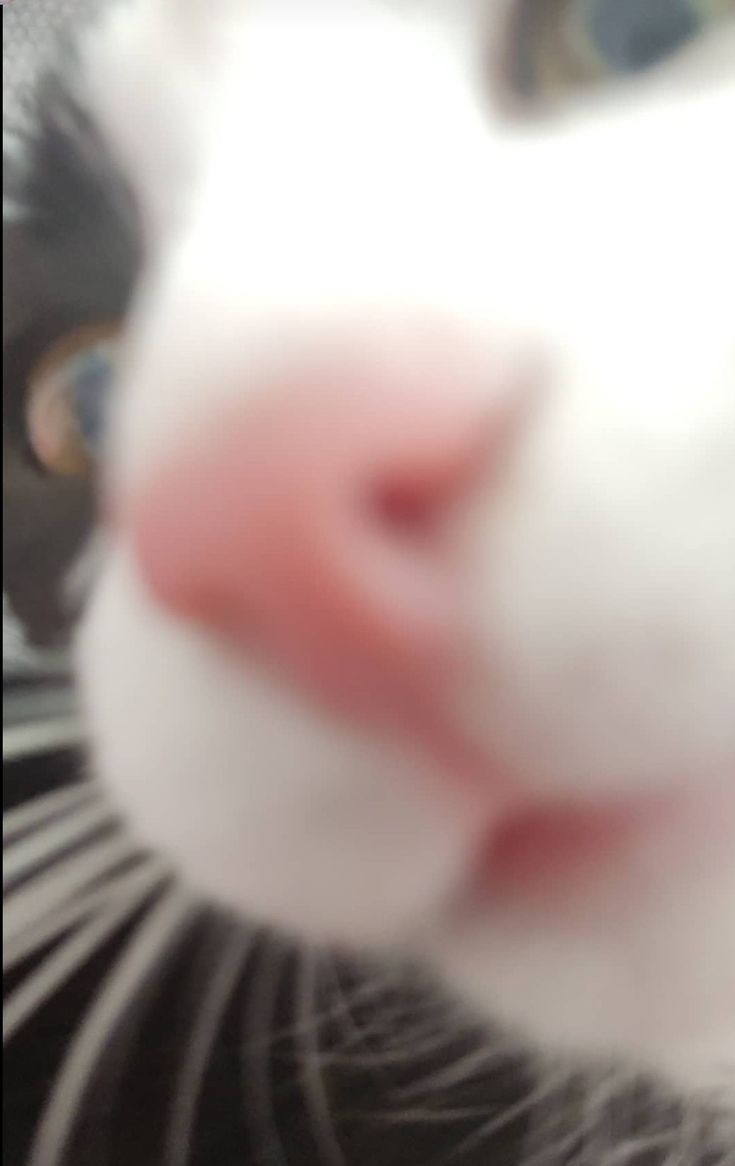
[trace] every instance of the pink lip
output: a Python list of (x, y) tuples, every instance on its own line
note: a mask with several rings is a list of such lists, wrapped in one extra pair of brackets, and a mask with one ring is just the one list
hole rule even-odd
[(577, 889), (587, 881), (618, 870), (635, 843), (661, 822), (666, 810), (658, 798), (621, 804), (598, 806), (577, 806), (569, 804), (550, 806), (531, 806), (512, 812), (491, 830), (481, 842), (475, 854), (470, 880), (473, 895), (484, 896), (543, 897)]

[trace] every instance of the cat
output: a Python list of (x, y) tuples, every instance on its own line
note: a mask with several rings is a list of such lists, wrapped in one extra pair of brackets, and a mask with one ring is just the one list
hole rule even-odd
[(733, 175), (725, 144), (735, 113), (735, 33), (729, 4), (679, 26), (676, 5), (346, 0), (309, 4), (132, 0), (116, 7), (79, 41), (76, 66), (46, 111), (89, 183), (96, 180), (120, 215), (136, 270), (118, 304), (124, 321), (103, 456), (103, 554), (78, 636), (77, 665), (95, 772), (138, 835), (215, 903), (308, 942), (425, 962), (467, 1003), (535, 1048), (589, 1063), (606, 1057), (735, 1111), (735, 378)]

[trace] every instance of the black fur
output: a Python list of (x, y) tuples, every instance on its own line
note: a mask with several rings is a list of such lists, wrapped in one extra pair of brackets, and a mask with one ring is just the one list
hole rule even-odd
[(75, 59), (69, 51), (63, 67), (45, 75), (8, 130), (3, 194), (9, 211), (4, 219), (3, 419), (4, 589), (32, 644), (58, 643), (68, 629), (70, 617), (62, 598), (62, 581), (92, 524), (94, 509), (94, 485), (88, 481), (48, 476), (35, 460), (27, 443), (25, 405), (29, 372), (53, 342), (82, 325), (122, 320), (129, 306), (141, 260), (141, 235), (137, 211), (129, 190), (74, 90)]

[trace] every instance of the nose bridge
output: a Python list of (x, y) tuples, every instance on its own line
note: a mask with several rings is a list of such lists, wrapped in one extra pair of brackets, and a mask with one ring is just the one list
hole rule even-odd
[(224, 85), (196, 217), (196, 232), (240, 266), (243, 282), (260, 292), (314, 298), (339, 295), (344, 303), (357, 296), (390, 305), (390, 298), (438, 299), (444, 288), (466, 280), (484, 243), (481, 227), (487, 228), (489, 174), (487, 128), (473, 90), (449, 45), (427, 40), (412, 23), (349, 4), (340, 18), (309, 15), (276, 25), (277, 47), (269, 43), (273, 30), (267, 22), (257, 31), (243, 67)]
[[(199, 425), (220, 402), (257, 394), (273, 364), (298, 363), (311, 349), (330, 348), (345, 334), (358, 337), (357, 346), (382, 359), (391, 335), (448, 327), (485, 352), (497, 353), (508, 284), (496, 275), (515, 268), (499, 255), (498, 223), (507, 238), (508, 216), (497, 212), (503, 163), (492, 159), (483, 114), (455, 59), (427, 46), (393, 19), (384, 29), (370, 4), (370, 21), (347, 16), (348, 2), (340, 19), (319, 20), (309, 5), (280, 23), (245, 24), (240, 66), (223, 78), (212, 106), (209, 142), (182, 231), (161, 259), (134, 332), (123, 410), (136, 440), (118, 439), (113, 470), (119, 481), (134, 479), (186, 425)], [(515, 335), (513, 320), (504, 340)]]

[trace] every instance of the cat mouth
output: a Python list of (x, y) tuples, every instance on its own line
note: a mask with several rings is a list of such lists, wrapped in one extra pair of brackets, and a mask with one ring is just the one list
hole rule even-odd
[(515, 906), (541, 912), (577, 909), (611, 900), (613, 889), (661, 886), (688, 870), (719, 862), (730, 853), (735, 807), (731, 782), (680, 786), (606, 802), (582, 802), (532, 803), (512, 807), (480, 834), (470, 853), (462, 885), (455, 903), (460, 912)]
[(565, 803), (522, 807), (511, 811), (482, 835), (471, 853), (460, 898), (466, 908), (503, 904), (531, 907), (573, 906), (594, 896), (595, 889), (620, 882), (633, 868), (642, 849), (654, 839), (665, 836), (667, 827), (679, 819), (676, 797), (667, 796), (635, 799), (603, 805)]
[(556, 889), (584, 874), (593, 875), (619, 861), (657, 816), (651, 807), (635, 804), (606, 807), (578, 806), (553, 806), (521, 810), (512, 815), (481, 844), (475, 858), (473, 880), (480, 890), (524, 893)]
[(474, 807), (479, 826), (465, 871), (463, 896), (478, 903), (494, 901), (558, 902), (589, 894), (593, 887), (619, 879), (629, 862), (653, 838), (666, 836), (668, 827), (680, 828), (687, 815), (689, 800), (680, 785), (665, 791), (621, 795), (593, 800), (572, 797), (546, 798), (533, 793), (496, 757), (491, 759), (484, 750), (435, 722), (421, 740), (438, 773), (448, 774)]

